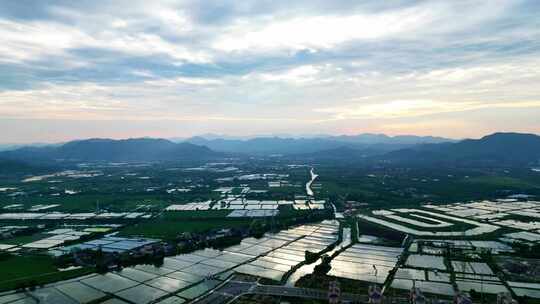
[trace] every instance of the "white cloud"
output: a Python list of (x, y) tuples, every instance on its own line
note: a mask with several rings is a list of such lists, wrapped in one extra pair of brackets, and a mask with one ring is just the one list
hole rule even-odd
[(52, 22), (39, 22), (23, 23), (0, 19), (0, 61), (11, 62), (32, 61), (45, 59), (47, 56), (56, 55), (66, 55), (65, 50), (89, 43), (94, 39), (75, 28)]
[(146, 81), (145, 83), (152, 86), (165, 86), (172, 87), (180, 85), (206, 86), (220, 85), (224, 83), (222, 80), (210, 78), (190, 77), (175, 77), (177, 78), (166, 79), (166, 78), (154, 80)]
[[(165, 55), (175, 60), (197, 63), (207, 63), (211, 61), (211, 55), (205, 51), (193, 49), (191, 45), (169, 41), (157, 34), (140, 31), (130, 31), (127, 21), (117, 19), (107, 26), (99, 28), (89, 28), (73, 26), (51, 21), (42, 21), (22, 22), (0, 19), (0, 61), (15, 63), (20, 63), (44, 60), (51, 56), (63, 56), (67, 59), (75, 60), (74, 56), (68, 51), (87, 48), (114, 51), (135, 56)], [(163, 18), (174, 18), (170, 16)], [(181, 22), (178, 20), (170, 22)]]
[[(540, 36), (538, 21), (519, 17), (512, 9), (519, 6), (519, 1), (495, 0), (488, 7), (484, 1), (421, 1), (395, 8), (364, 10), (365, 4), (346, 10), (324, 10), (313, 6), (306, 9), (297, 9), (273, 3), (267, 4), (268, 11), (255, 10), (251, 4), (231, 4), (223, 10), (220, 5), (202, 13), (199, 9), (207, 7), (187, 1), (129, 1), (125, 0), (77, 9), (75, 5), (49, 8), (49, 19), (11, 19), (0, 13), (0, 61), (14, 79), (0, 88), (0, 115), (5, 118), (19, 117), (28, 118), (143, 120), (177, 119), (234, 122), (250, 121), (265, 122), (269, 128), (287, 128), (295, 120), (305, 124), (305, 129), (311, 129), (314, 124), (353, 124), (365, 120), (397, 120), (392, 126), (404, 126), (402, 120), (448, 114), (458, 116), (492, 109), (500, 113), (520, 108), (523, 114), (539, 107), (540, 64), (536, 42)], [(109, 51), (97, 56), (80, 49)], [(254, 127), (246, 122), (238, 130)]]
[(219, 34), (212, 45), (216, 50), (228, 52), (254, 52), (282, 50), (305, 50), (332, 49), (352, 41), (361, 41), (372, 42), (384, 40), (422, 40), (427, 38), (436, 39), (440, 35), (456, 32), (475, 27), (480, 23), (495, 19), (507, 11), (516, 1), (498, 0), (488, 7), (477, 1), (462, 2), (454, 1), (432, 1), (411, 7), (384, 11), (376, 13), (359, 11), (338, 15), (333, 14), (307, 15), (278, 15), (239, 19)]
[(255, 77), (260, 79), (264, 81), (281, 81), (295, 83), (303, 83), (313, 81), (320, 72), (322, 68), (312, 65), (305, 65), (290, 69), (285, 71), (281, 71), (276, 73), (269, 73), (265, 72), (257, 74), (251, 75), (246, 76), (248, 77)]
[(121, 34), (114, 32), (104, 32), (92, 43), (85, 47), (94, 47), (107, 50), (112, 50), (134, 55), (149, 55), (164, 54), (169, 56), (174, 59), (197, 63), (208, 63), (210, 59), (209, 55), (203, 52), (191, 50), (183, 45), (169, 42), (157, 35), (153, 34), (138, 33), (134, 34)]
[[(214, 48), (228, 52), (255, 49), (279, 49), (283, 48), (296, 50), (307, 49), (330, 48), (342, 43), (356, 39), (373, 39), (382, 38), (417, 29), (431, 21), (428, 11), (405, 10), (397, 12), (385, 13), (374, 15), (361, 14), (346, 16), (311, 16), (297, 17), (286, 20), (262, 20), (239, 21), (228, 29), (217, 40), (213, 45)], [(263, 25), (257, 26), (262, 21)]]
[(148, 70), (133, 70), (131, 73), (136, 76), (148, 78), (156, 78), (156, 75), (150, 71)]
[(528, 108), (540, 108), (540, 100), (536, 101), (532, 101), (503, 103), (469, 102), (454, 101), (454, 102), (430, 100), (394, 100), (392, 101), (382, 102), (375, 104), (355, 105), (314, 109), (319, 112), (332, 114), (333, 118), (338, 120), (349, 119), (361, 119), (382, 118), (387, 119), (422, 116), (445, 113), (474, 111), (473, 110), (489, 109)]

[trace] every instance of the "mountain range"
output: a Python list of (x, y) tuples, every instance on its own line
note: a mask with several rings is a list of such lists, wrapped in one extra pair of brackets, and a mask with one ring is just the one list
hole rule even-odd
[(506, 165), (517, 166), (536, 165), (540, 164), (540, 136), (534, 134), (512, 133), (496, 133), (477, 139), (468, 139), (453, 143), (429, 144), (419, 145), (406, 149), (389, 152), (379, 158), (396, 163), (425, 164), (430, 165), (439, 164), (468, 166), (466, 165), (474, 165), (499, 166)]
[(361, 134), (349, 136), (345, 135), (338, 136), (304, 137), (299, 138), (285, 137), (259, 137), (248, 139), (233, 139), (209, 137), (205, 137), (201, 136), (189, 138), (184, 142), (205, 146), (216, 151), (235, 153), (260, 154), (299, 154), (310, 153), (327, 150), (346, 147), (361, 150), (371, 149), (380, 153), (392, 151), (410, 147), (417, 144), (434, 143), (453, 142), (454, 140), (439, 137), (423, 136), (396, 136), (392, 137), (382, 134)]
[(213, 151), (206, 147), (187, 143), (174, 143), (168, 140), (163, 139), (143, 138), (116, 140), (110, 139), (93, 139), (72, 141), (58, 146), (34, 147), (26, 147), (0, 153), (0, 158), (7, 159), (29, 161), (72, 160), (73, 161), (163, 161), (207, 159), (222, 157), (222, 153)]
[(107, 139), (93, 139), (73, 141), (64, 144), (41, 147), (25, 147), (9, 151), (0, 152), (0, 161), (46, 162), (66, 160), (71, 161), (109, 161), (113, 162), (134, 161), (150, 161), (209, 160), (233, 156), (238, 157), (255, 154), (262, 155), (282, 154), (287, 157), (307, 161), (328, 161), (337, 162), (364, 161), (368, 163), (383, 162), (387, 164), (425, 166), (447, 165), (468, 166), (527, 166), (540, 164), (540, 136), (532, 134), (514, 133), (495, 133), (479, 139), (470, 139), (456, 141), (435, 137), (402, 136), (390, 137), (385, 135), (369, 134), (354, 136), (339, 136), (315, 138), (283, 138), (275, 137), (240, 140), (234, 139), (210, 139), (196, 137), (177, 143), (164, 139), (143, 138), (119, 140)]

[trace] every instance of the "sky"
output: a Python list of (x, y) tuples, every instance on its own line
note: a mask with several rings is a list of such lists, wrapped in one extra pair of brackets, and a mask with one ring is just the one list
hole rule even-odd
[(127, 0), (105, 1), (0, 0), (0, 143), (56, 142), (91, 137), (185, 137), (208, 133), (242, 136), (261, 134), (348, 134), (369, 133), (433, 135), (457, 138), (476, 138), (498, 131), (540, 133), (540, 1), (499, 0), (401, 1), (316, 0), (168, 1)]

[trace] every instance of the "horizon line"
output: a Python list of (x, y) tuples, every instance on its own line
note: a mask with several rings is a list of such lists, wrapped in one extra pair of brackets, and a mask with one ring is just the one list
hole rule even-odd
[(70, 142), (97, 139), (123, 140), (136, 139), (165, 139), (165, 140), (182, 142), (197, 137), (207, 138), (212, 136), (209, 140), (215, 139), (236, 140), (242, 140), (244, 141), (257, 138), (270, 138), (293, 139), (308, 139), (334, 137), (350, 137), (366, 135), (385, 136), (391, 138), (411, 136), (424, 138), (428, 137), (444, 139), (455, 141), (460, 141), (468, 139), (479, 139), (491, 135), (499, 133), (532, 134), (540, 137), (539, 133), (508, 131), (497, 131), (482, 135), (478, 137), (470, 137), (458, 138), (434, 135), (418, 135), (406, 133), (407, 134), (395, 134), (391, 135), (383, 133), (373, 133), (341, 134), (265, 134), (243, 135), (235, 135), (206, 133), (183, 137), (182, 136), (174, 137), (137, 136), (131, 137), (95, 137), (75, 138), (62, 141), (42, 141), (20, 142), (0, 142), (0, 145), (8, 146), (39, 145), (58, 145)]

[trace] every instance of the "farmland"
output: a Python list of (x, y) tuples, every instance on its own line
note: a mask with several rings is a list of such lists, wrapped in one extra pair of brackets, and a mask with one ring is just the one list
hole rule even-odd
[[(520, 268), (519, 259), (537, 259), (534, 252), (522, 246), (536, 246), (540, 242), (539, 205), (529, 196), (538, 194), (539, 181), (534, 172), (517, 171), (506, 173), (487, 172), (483, 170), (445, 169), (430, 171), (362, 166), (353, 168), (324, 165), (293, 165), (285, 159), (262, 159), (246, 162), (240, 159), (228, 163), (152, 164), (90, 164), (37, 176), (21, 176), (2, 180), (0, 223), (3, 235), (0, 246), (6, 256), (3, 289), (49, 283), (34, 296), (58, 297), (68, 302), (107, 301), (112, 290), (119, 301), (196, 301), (209, 290), (230, 288), (223, 283), (228, 279), (245, 284), (257, 279), (271, 286), (305, 287), (324, 290), (329, 282), (336, 281), (353, 297), (364, 295), (374, 284), (382, 288), (388, 296), (404, 297), (411, 288), (412, 281), (428, 295), (448, 300), (460, 292), (471, 293), (473, 298), (493, 299), (498, 292), (510, 292), (514, 297), (533, 296), (540, 290), (532, 276), (521, 276), (515, 271)], [(26, 267), (29, 258), (40, 262), (34, 267)], [(60, 271), (62, 266), (72, 270)]]

